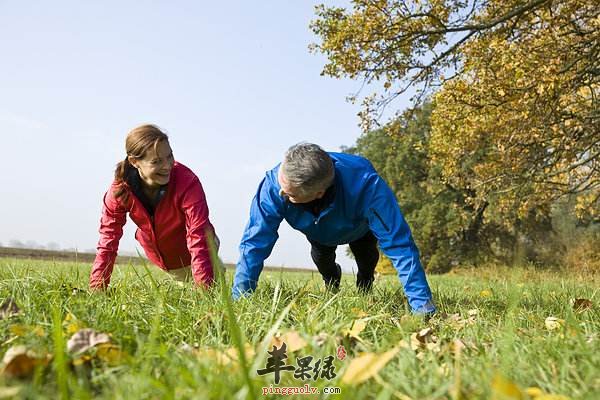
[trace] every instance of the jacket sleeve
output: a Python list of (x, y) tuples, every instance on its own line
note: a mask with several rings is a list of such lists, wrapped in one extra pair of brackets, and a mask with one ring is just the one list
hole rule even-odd
[(199, 285), (210, 286), (214, 281), (213, 265), (211, 261), (208, 240), (208, 235), (214, 235), (214, 229), (209, 219), (209, 212), (204, 192), (200, 182), (196, 176), (190, 185), (184, 193), (181, 204), (185, 215), (186, 235), (187, 246), (191, 256), (191, 268), (194, 280)]
[(269, 183), (268, 178), (264, 178), (260, 184), (251, 204), (249, 221), (244, 231), (240, 245), (240, 256), (236, 269), (231, 296), (236, 299), (255, 290), (257, 285), (258, 279), (264, 265), (264, 260), (269, 257), (279, 236), (277, 232), (283, 217), (281, 210), (282, 200), (273, 185)]
[(378, 240), (381, 250), (392, 262), (397, 271), (413, 313), (428, 313), (435, 312), (435, 307), (432, 301), (432, 297), (425, 273), (420, 261), (417, 247), (414, 241), (409, 227), (403, 216), (393, 193), (389, 187), (381, 177), (375, 174), (369, 179), (370, 194), (366, 212), (370, 228)]
[(104, 196), (99, 232), (100, 236), (95, 259), (91, 272), (89, 285), (91, 289), (96, 289), (105, 288), (109, 285), (111, 276), (118, 251), (119, 242), (123, 232), (123, 227), (126, 222), (127, 209), (121, 205), (120, 201), (114, 198), (113, 194), (114, 186), (111, 187)]

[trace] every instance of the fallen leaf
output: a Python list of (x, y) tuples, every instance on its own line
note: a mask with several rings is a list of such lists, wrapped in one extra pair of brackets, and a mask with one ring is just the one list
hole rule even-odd
[(49, 358), (48, 356), (39, 356), (35, 353), (24, 346), (20, 345), (18, 346), (14, 346), (8, 349), (3, 358), (2, 362), (4, 366), (3, 370), (3, 374), (13, 377), (18, 377), (20, 378), (30, 376), (37, 366), (44, 366), (48, 364)]
[(537, 387), (529, 387), (525, 389), (525, 393), (529, 396), (533, 398), (535, 398), (537, 397), (545, 394), (545, 392), (541, 389)]
[(86, 328), (87, 329), (82, 329), (77, 332), (68, 340), (67, 345), (67, 350), (72, 353), (81, 353), (86, 351), (100, 344), (110, 343), (110, 337), (105, 333), (99, 333), (92, 329)]
[(341, 380), (342, 383), (352, 385), (356, 385), (365, 381), (377, 374), (399, 351), (399, 347), (396, 347), (382, 354), (371, 353), (367, 353), (353, 359), (346, 370)]
[(355, 307), (354, 306), (351, 310), (355, 317), (358, 318), (364, 318), (369, 316), (366, 312), (359, 308)]
[(18, 395), (21, 390), (21, 387), (0, 387), (0, 399), (9, 399), (14, 397)]
[(273, 337), (271, 341), (270, 347), (274, 345), (279, 348), (285, 342), (287, 346), (287, 350), (290, 352), (294, 352), (303, 348), (307, 345), (306, 341), (302, 338), (298, 332), (294, 331), (289, 331), (282, 335), (278, 334)]
[(580, 298), (578, 298), (573, 300), (573, 310), (576, 312), (583, 312), (592, 309), (593, 305), (592, 301), (588, 299)]
[(491, 385), (492, 393), (491, 400), (520, 400), (524, 399), (524, 395), (518, 386), (514, 383), (503, 376), (498, 374), (496, 374), (493, 379)]
[(312, 341), (313, 339), (313, 341), (317, 347), (321, 347), (325, 344), (329, 337), (329, 335), (325, 333), (322, 332), (317, 335), (313, 336)]
[(92, 358), (89, 354), (84, 354), (80, 356), (74, 359), (73, 358), (72, 365), (78, 367), (79, 366), (83, 365), (88, 364), (91, 362)]
[[(222, 351), (217, 349), (211, 348), (198, 349), (195, 353), (198, 357), (203, 358), (207, 358), (213, 361), (217, 364), (221, 366), (236, 365), (239, 363), (239, 352), (237, 348), (232, 347)], [(255, 354), (254, 348), (250, 344), (246, 343), (244, 346), (244, 354), (247, 360), (253, 358)]]
[(0, 305), (0, 319), (4, 319), (9, 318), (12, 316), (17, 315), (21, 312), (15, 301), (12, 297), (7, 297)]
[(547, 317), (545, 321), (545, 325), (548, 330), (555, 330), (561, 328), (564, 324), (565, 321), (556, 317), (550, 316), (551, 317)]
[(39, 337), (44, 337), (45, 333), (44, 329), (40, 326), (35, 326), (20, 324), (14, 324), (9, 327), (9, 332), (13, 335), (21, 337), (27, 335), (28, 333), (32, 333)]
[(359, 335), (366, 327), (366, 321), (362, 320), (354, 320), (351, 329), (342, 331), (344, 335), (353, 338), (361, 340), (360, 339)]
[[(232, 361), (239, 362), (239, 350), (235, 347), (231, 347), (226, 350), (225, 350), (224, 354)], [(254, 357), (255, 353), (254, 349), (249, 343), (245, 343), (244, 348), (244, 353), (246, 360), (248, 360)], [(288, 345), (288, 349), (289, 351), (289, 347)]]
[(63, 325), (67, 334), (68, 335), (72, 335), (86, 328), (85, 324), (81, 321), (76, 318), (73, 314), (69, 313), (67, 313), (63, 322)]
[(127, 359), (128, 354), (120, 349), (120, 347), (114, 344), (110, 343), (101, 343), (96, 346), (96, 351), (95, 356), (102, 361), (112, 366), (121, 364)]
[(450, 348), (451, 353), (458, 357), (459, 357), (462, 352), (466, 347), (466, 346), (462, 340), (458, 339), (454, 339), (450, 344), (449, 348)]
[(491, 291), (486, 289), (487, 290), (483, 290), (479, 293), (480, 297), (484, 298), (488, 298), (488, 297), (492, 296), (492, 292)]

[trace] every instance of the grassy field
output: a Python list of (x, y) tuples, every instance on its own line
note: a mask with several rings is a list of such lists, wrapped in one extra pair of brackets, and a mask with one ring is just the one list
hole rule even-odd
[[(409, 315), (403, 294), (396, 277), (385, 277), (377, 281), (372, 295), (360, 295), (353, 287), (353, 276), (344, 275), (340, 293), (326, 292), (317, 273), (271, 272), (263, 273), (257, 294), (233, 303), (229, 297), (231, 270), (225, 274), (226, 281), (209, 292), (173, 282), (153, 266), (120, 266), (115, 269), (110, 291), (90, 294), (87, 290), (89, 264), (0, 258), (0, 301), (12, 297), (20, 311), (10, 317), (8, 310), (0, 314), (0, 354), (21, 344), (29, 352), (22, 356), (22, 372), (5, 362), (0, 380), (0, 398), (24, 398), (189, 399), (288, 398), (280, 394), (262, 394), (284, 388), (315, 388), (320, 394), (298, 395), (294, 398), (369, 399), (528, 399), (597, 399), (600, 393), (600, 321), (598, 307), (598, 275), (574, 276), (566, 273), (507, 268), (463, 271), (429, 278), (440, 313), (430, 320)], [(99, 344), (81, 353), (68, 352), (67, 341), (83, 327), (109, 334), (111, 343)], [(294, 370), (280, 372), (280, 384), (274, 383), (275, 373), (258, 374), (258, 370), (268, 370), (273, 342), (279, 348), (286, 341), (288, 357), (280, 362)], [(302, 363), (310, 366), (311, 379), (300, 380)], [(328, 388), (339, 388), (341, 394), (324, 394)], [(341, 344), (346, 355), (338, 353)]]

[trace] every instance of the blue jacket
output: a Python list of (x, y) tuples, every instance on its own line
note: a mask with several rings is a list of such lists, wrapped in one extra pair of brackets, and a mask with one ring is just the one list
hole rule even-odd
[(331, 246), (349, 243), (362, 237), (370, 230), (378, 240), (382, 251), (392, 262), (398, 273), (413, 312), (431, 312), (435, 311), (429, 286), (419, 258), (419, 253), (411, 234), (409, 227), (402, 214), (392, 191), (366, 158), (342, 153), (329, 153), (334, 163), (335, 171), (335, 196), (333, 202), (316, 217), (310, 212), (285, 200), (280, 194), (280, 186), (277, 180), (279, 165), (267, 172), (265, 177), (260, 184), (251, 205), (250, 218), (243, 235), (240, 246), (240, 258), (237, 265), (233, 286), (233, 295), (235, 299), (241, 295), (255, 290), (265, 259), (269, 256), (278, 237), (277, 231), (282, 220), (285, 219), (291, 227), (302, 232), (310, 239), (322, 244)]

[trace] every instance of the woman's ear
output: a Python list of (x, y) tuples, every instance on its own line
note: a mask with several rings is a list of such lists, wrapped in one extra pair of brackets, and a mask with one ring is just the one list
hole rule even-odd
[(135, 168), (136, 168), (137, 170), (138, 166), (139, 168), (137, 159), (131, 156), (128, 156), (128, 160), (131, 165)]

